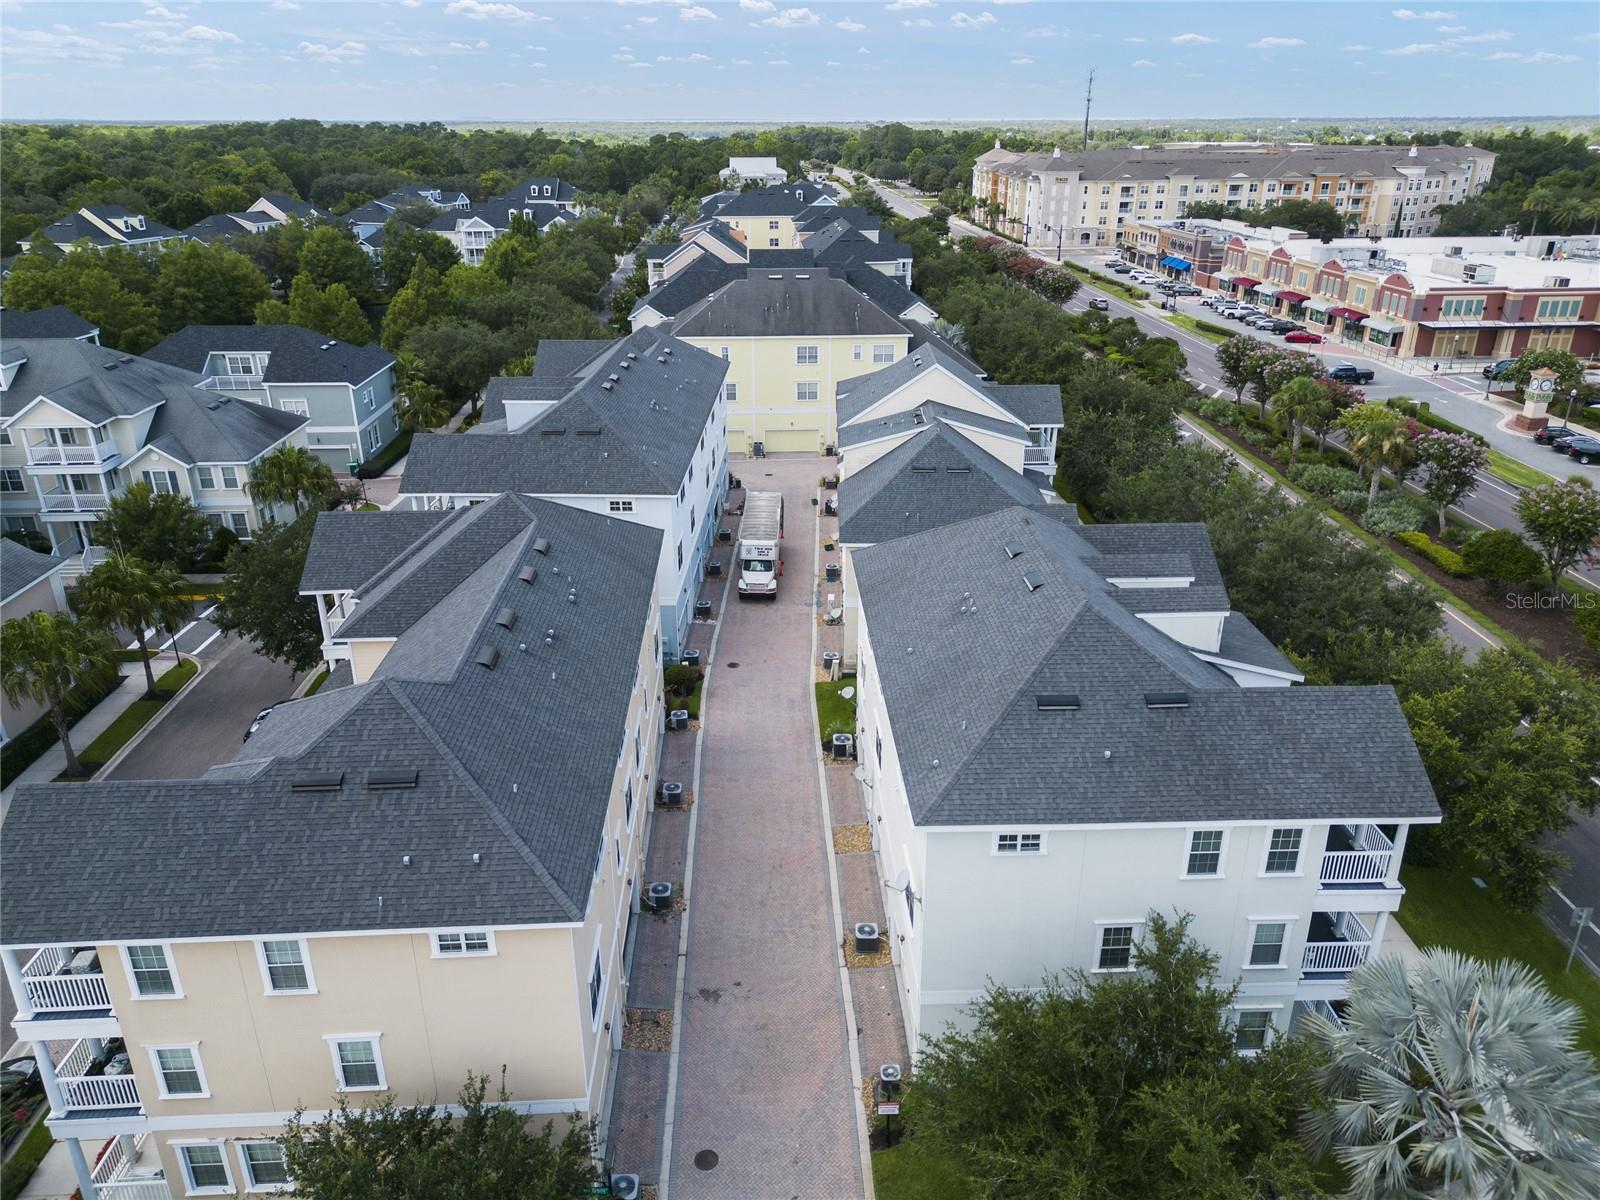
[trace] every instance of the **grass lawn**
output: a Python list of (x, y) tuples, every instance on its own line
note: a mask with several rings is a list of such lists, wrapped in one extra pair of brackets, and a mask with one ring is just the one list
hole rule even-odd
[(1488, 453), (1488, 472), (1504, 481), (1518, 486), (1531, 488), (1554, 482), (1555, 478), (1541, 470), (1527, 465), (1496, 450), (1490, 449)]
[(880, 1200), (969, 1200), (979, 1194), (948, 1159), (933, 1154), (909, 1140), (902, 1140), (892, 1149), (875, 1151), (871, 1156), (875, 1192)]
[(1216, 333), (1202, 327), (1202, 323), (1191, 317), (1181, 314), (1166, 314), (1164, 319), (1214, 343), (1220, 343), (1230, 340), (1232, 334)]
[(136, 649), (119, 649), (113, 652), (113, 659), (120, 663), (140, 663), (152, 655), (154, 651), (142, 651)]
[(330, 670), (323, 668), (308, 687), (303, 695), (307, 697), (314, 695), (323, 685), (327, 680), (330, 674)]
[(186, 659), (158, 677), (156, 683), (159, 699), (141, 699), (134, 702), (101, 733), (86, 746), (79, 749), (78, 757), (86, 772), (85, 776), (59, 775), (56, 782), (81, 782), (105, 764), (155, 716), (161, 709), (198, 671), (198, 665), (191, 659)]
[(1514, 958), (1533, 966), (1553, 993), (1576, 1004), (1585, 1016), (1580, 1046), (1600, 1058), (1600, 980), (1576, 961), (1570, 973), (1562, 971), (1567, 949), (1536, 914), (1515, 912), (1503, 906), (1490, 890), (1477, 888), (1472, 882), (1470, 870), (1431, 868), (1408, 864), (1402, 867), (1401, 881), (1408, 890), (1398, 914), (1399, 923), (1420, 947), (1442, 945), (1484, 959)]
[(819, 725), (823, 742), (829, 742), (834, 733), (856, 733), (856, 707), (853, 699), (845, 699), (838, 694), (845, 687), (857, 687), (856, 678), (847, 678), (836, 682), (828, 681), (815, 683), (815, 691)]

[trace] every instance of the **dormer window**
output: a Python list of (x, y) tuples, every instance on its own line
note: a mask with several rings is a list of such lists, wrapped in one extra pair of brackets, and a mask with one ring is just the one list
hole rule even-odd
[(543, 195), (547, 197), (552, 194), (552, 190), (550, 185), (544, 185), (543, 190)]

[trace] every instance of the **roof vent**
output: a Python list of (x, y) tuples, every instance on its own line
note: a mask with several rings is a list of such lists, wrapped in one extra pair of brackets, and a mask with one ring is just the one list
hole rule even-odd
[(1081, 707), (1079, 695), (1070, 693), (1042, 693), (1036, 695), (1036, 708), (1040, 711), (1054, 711), (1077, 710)]
[(620, 381), (620, 377), (621, 376), (614, 372), (607, 375), (607, 378), (610, 382), (615, 383)]
[(413, 788), (417, 786), (419, 771), (414, 768), (382, 768), (369, 771), (365, 779), (368, 790)]
[(531, 584), (535, 582), (538, 576), (538, 572), (536, 568), (530, 565), (524, 565), (519, 569), (518, 578), (526, 584)]
[(539, 430), (542, 436), (559, 436), (565, 434), (565, 427), (543, 427)]
[(1030, 592), (1038, 591), (1044, 584), (1043, 579), (1037, 579), (1024, 573), (1022, 579)]
[(663, 364), (667, 363), (668, 359), (663, 355), (657, 357), (657, 362)]
[(291, 781), (291, 790), (299, 792), (328, 791), (337, 791), (342, 787), (343, 771), (323, 771), (321, 772), (305, 772), (293, 777)]
[(125, 356), (127, 355), (119, 357), (118, 362), (125, 364), (132, 363), (134, 360), (132, 356)]
[(628, 360), (624, 360), (617, 365), (623, 370), (631, 369), (632, 362)]
[(511, 607), (502, 607), (498, 612), (495, 619), (496, 624), (505, 629), (509, 630), (514, 627), (516, 619), (516, 613)]
[(1023, 553), (1024, 549), (1023, 544), (1016, 542), (1008, 542), (1004, 544), (1003, 548), (1008, 558), (1013, 559), (1017, 558)]
[(669, 346), (662, 351), (665, 356), (671, 356), (673, 353), (673, 348)]
[(547, 556), (551, 548), (551, 543), (548, 539), (541, 537), (536, 537), (532, 543), (532, 549), (537, 553)]
[(633, 351), (629, 351), (626, 356), (628, 360), (636, 360), (638, 356), (637, 352)]
[(1144, 698), (1147, 709), (1185, 708), (1189, 706), (1189, 699), (1186, 692), (1146, 692)]
[(215, 411), (221, 408), (220, 402), (212, 401), (206, 405), (207, 411)]
[(103, 369), (109, 371), (117, 370), (118, 364), (114, 362), (108, 362), (103, 364)]
[(913, 410), (912, 417), (914, 425), (922, 425), (926, 423), (926, 418), (922, 410)]
[(575, 435), (582, 437), (591, 437), (600, 436), (604, 430), (597, 427), (595, 428), (575, 429)]
[(937, 468), (933, 466), (917, 465), (913, 465), (910, 469), (913, 474), (933, 474), (937, 472)]
[(473, 661), (492, 671), (498, 662), (500, 655), (498, 649), (492, 646), (487, 646), (482, 648)]
[(600, 386), (601, 386), (602, 390), (609, 391), (613, 390), (615, 385), (609, 381), (603, 381)]

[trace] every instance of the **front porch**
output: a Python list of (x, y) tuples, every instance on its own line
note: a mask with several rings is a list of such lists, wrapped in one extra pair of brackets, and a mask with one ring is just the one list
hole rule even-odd
[[(1345, 976), (1366, 962), (1378, 940), (1373, 930), (1352, 912), (1314, 912), (1309, 923), (1307, 939), (1302, 954), (1302, 978), (1336, 978)], [(1380, 934), (1382, 919), (1388, 914), (1380, 914), (1378, 921)]]

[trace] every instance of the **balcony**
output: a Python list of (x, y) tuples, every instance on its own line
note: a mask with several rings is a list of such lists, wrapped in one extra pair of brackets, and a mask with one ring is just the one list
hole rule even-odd
[(1054, 453), (1052, 448), (1032, 446), (1024, 447), (1024, 466), (1049, 466), (1054, 464)]
[(36, 1019), (48, 1019), (109, 1014), (112, 1007), (98, 955), (94, 948), (46, 947), (37, 952), (23, 967), (21, 971), (26, 1000)]
[(1365, 963), (1373, 948), (1372, 932), (1353, 913), (1327, 913), (1317, 912), (1312, 915), (1302, 959), (1302, 975), (1347, 974)]
[(79, 1039), (55, 1069), (66, 1111), (51, 1115), (58, 1118), (137, 1115), (142, 1109), (141, 1099), (126, 1051), (119, 1038), (101, 1042), (97, 1039)]
[(259, 375), (217, 374), (202, 379), (197, 386), (203, 389), (231, 392), (265, 390), (264, 379)]
[(1293, 1005), (1290, 1027), (1290, 1034), (1304, 1033), (1303, 1020), (1307, 1015), (1314, 1013), (1333, 1025), (1335, 1029), (1343, 1029), (1343, 1018), (1340, 1010), (1344, 1001), (1334, 1002), (1324, 999), (1296, 1000)]
[(78, 492), (64, 488), (53, 488), (40, 493), (44, 513), (98, 513), (109, 509), (110, 496), (102, 493), (92, 492)]
[(1330, 827), (1325, 850), (1319, 869), (1319, 878), (1323, 888), (1382, 887), (1388, 882), (1394, 859), (1394, 842), (1377, 826), (1369, 824), (1355, 825), (1338, 824)]
[(152, 1145), (147, 1153), (148, 1134), (143, 1133), (110, 1138), (104, 1145), (90, 1172), (100, 1200), (171, 1200), (171, 1191), (164, 1178), (159, 1156)]
[(27, 464), (32, 468), (82, 467), (97, 470), (110, 469), (120, 462), (121, 455), (114, 442), (108, 440), (79, 445), (46, 440), (40, 441), (27, 440), (26, 445)]

